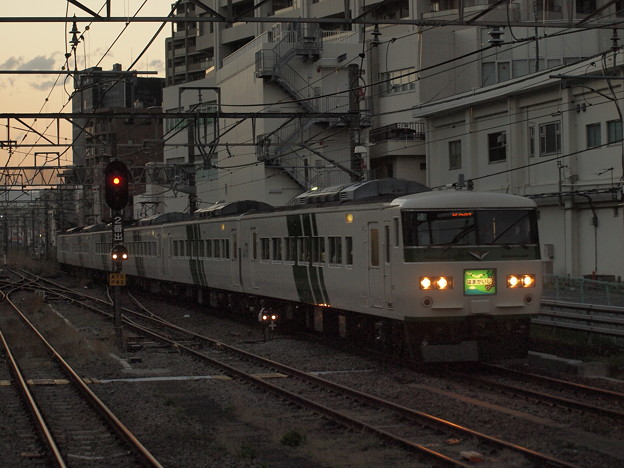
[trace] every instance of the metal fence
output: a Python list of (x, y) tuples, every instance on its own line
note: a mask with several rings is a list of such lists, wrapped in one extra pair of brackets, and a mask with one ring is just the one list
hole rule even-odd
[(591, 304), (611, 306), (624, 307), (624, 283), (608, 282), (584, 278), (575, 278), (552, 275), (545, 275), (543, 298), (549, 300), (570, 302), (580, 304)]

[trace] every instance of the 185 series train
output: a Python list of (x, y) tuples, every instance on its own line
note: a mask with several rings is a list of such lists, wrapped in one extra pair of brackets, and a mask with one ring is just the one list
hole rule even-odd
[[(130, 281), (157, 293), (174, 293), (214, 307), (227, 307), (231, 314), (268, 309), (280, 313), (280, 324), (297, 325), (345, 339), (384, 347), (422, 361), (487, 360), (522, 357), (528, 353), (529, 319), (537, 313), (542, 290), (542, 272), (535, 203), (521, 196), (463, 190), (433, 190), (398, 178), (360, 183), (305, 194), (296, 199), (297, 206), (274, 208), (266, 204), (251, 201), (224, 203), (196, 212), (192, 218), (161, 222), (172, 214), (145, 220), (125, 228), (125, 243), (130, 255), (122, 266)], [(71, 231), (58, 237), (58, 261), (66, 267), (111, 272), (112, 229), (99, 225)]]

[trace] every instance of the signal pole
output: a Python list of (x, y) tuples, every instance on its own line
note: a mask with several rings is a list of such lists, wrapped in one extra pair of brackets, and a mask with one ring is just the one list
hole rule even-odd
[(122, 211), (128, 203), (129, 193), (129, 183), (130, 173), (125, 164), (118, 159), (109, 163), (104, 170), (105, 180), (105, 199), (112, 212), (112, 246), (111, 251), (112, 271), (109, 275), (109, 286), (113, 288), (114, 328), (119, 349), (123, 349), (123, 338), (122, 327), (123, 323), (121, 311), (121, 287), (126, 285), (125, 275), (122, 271), (123, 261), (128, 259), (128, 252), (124, 244), (123, 218)]

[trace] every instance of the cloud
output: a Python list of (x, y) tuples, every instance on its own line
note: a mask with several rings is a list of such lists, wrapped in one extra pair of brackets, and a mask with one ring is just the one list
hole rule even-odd
[(0, 64), (0, 69), (17, 69), (23, 62), (23, 58), (21, 57), (9, 57), (5, 62)]
[(164, 72), (165, 68), (164, 60), (160, 60), (156, 59), (149, 62), (149, 66), (153, 69), (160, 72)]
[(25, 58), (22, 56), (17, 57), (15, 56), (10, 57), (2, 63), (0, 63), (0, 69), (19, 70), (51, 70), (55, 69), (56, 57), (60, 54), (56, 52), (49, 55), (50, 56), (39, 55), (29, 59)]
[(24, 70), (53, 70), (55, 61), (54, 54), (48, 57), (40, 55), (33, 58), (25, 62), (17, 68), (19, 69)]
[(52, 88), (55, 84), (59, 85), (55, 79), (51, 79), (49, 80), (34, 82), (29, 82), (29, 86), (39, 91), (46, 91)]

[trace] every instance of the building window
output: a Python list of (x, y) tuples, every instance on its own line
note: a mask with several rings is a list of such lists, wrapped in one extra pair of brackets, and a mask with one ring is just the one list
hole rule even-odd
[(449, 141), (449, 170), (461, 169), (461, 140)]
[(619, 120), (607, 121), (607, 143), (610, 144), (622, 141), (622, 122)]
[(499, 132), (488, 134), (488, 145), (489, 161), (490, 163), (502, 161), (506, 160), (506, 131), (501, 131), (503, 132)]
[(601, 145), (601, 127), (600, 123), (594, 123), (586, 126), (587, 148), (591, 148), (596, 147)]
[(381, 94), (386, 95), (395, 94), (413, 91), (416, 89), (416, 81), (418, 78), (415, 67), (411, 67), (394, 71), (382, 73), (380, 74), (381, 90)]
[(529, 157), (534, 157), (535, 155), (535, 129), (534, 125), (530, 125), (528, 129), (529, 137)]
[(560, 122), (551, 122), (551, 123), (543, 124), (539, 126), (540, 142), (540, 155), (546, 155), (560, 152), (561, 148)]
[(590, 14), (596, 11), (596, 0), (576, 0), (576, 12), (579, 14), (583, 14), (585, 15)]

